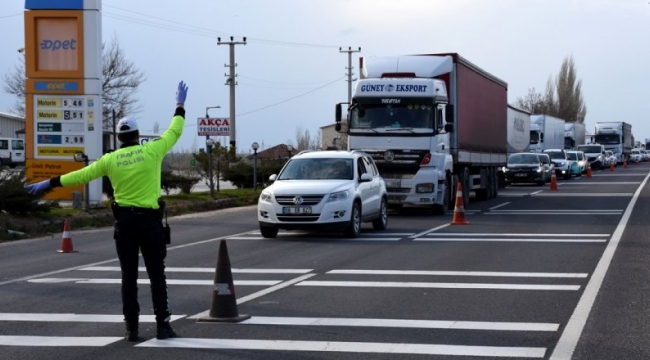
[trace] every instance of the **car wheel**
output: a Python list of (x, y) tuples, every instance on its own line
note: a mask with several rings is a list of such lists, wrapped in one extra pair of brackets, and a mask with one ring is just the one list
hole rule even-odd
[(279, 229), (275, 227), (268, 226), (264, 226), (260, 225), (260, 229), (261, 235), (265, 238), (274, 238), (277, 236)]
[(350, 238), (356, 238), (360, 234), (361, 222), (361, 211), (360, 206), (358, 202), (354, 202), (351, 212), (350, 220), (348, 225), (344, 232), (345, 237)]
[(380, 207), (379, 217), (372, 222), (373, 228), (376, 230), (385, 230), (387, 227), (388, 220), (388, 216), (387, 203), (385, 198), (382, 198), (381, 202)]

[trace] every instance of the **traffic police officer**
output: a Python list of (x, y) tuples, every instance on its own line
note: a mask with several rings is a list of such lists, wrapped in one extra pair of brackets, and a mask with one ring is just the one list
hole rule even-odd
[(118, 138), (122, 144), (120, 149), (104, 155), (86, 167), (57, 177), (26, 186), (25, 189), (32, 195), (53, 187), (77, 186), (108, 175), (114, 191), (113, 211), (115, 216), (114, 237), (122, 275), (121, 293), (126, 327), (125, 338), (129, 341), (138, 341), (138, 321), (140, 309), (137, 297), (137, 286), (139, 251), (141, 251), (150, 281), (153, 306), (157, 324), (156, 339), (166, 339), (178, 336), (170, 325), (171, 312), (168, 306), (168, 295), (166, 283), (165, 268), (166, 246), (163, 237), (163, 227), (159, 201), (161, 193), (161, 167), (164, 156), (176, 143), (182, 134), (185, 114), (184, 105), (188, 88), (182, 80), (178, 86), (176, 94), (177, 106), (170, 127), (157, 139), (140, 145), (138, 126), (135, 120), (129, 117), (122, 118), (117, 125)]

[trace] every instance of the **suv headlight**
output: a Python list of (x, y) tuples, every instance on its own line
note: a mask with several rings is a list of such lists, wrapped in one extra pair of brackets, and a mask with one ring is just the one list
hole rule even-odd
[(349, 195), (349, 191), (347, 190), (343, 190), (345, 191), (341, 191), (330, 194), (327, 200), (327, 202), (341, 201), (348, 199)]
[(272, 196), (271, 194), (266, 192), (262, 192), (259, 198), (260, 201), (268, 202), (271, 203), (272, 201)]

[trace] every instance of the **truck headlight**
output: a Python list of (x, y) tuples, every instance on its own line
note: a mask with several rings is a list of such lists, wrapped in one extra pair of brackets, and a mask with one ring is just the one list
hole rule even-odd
[(422, 184), (417, 184), (416, 187), (416, 193), (433, 193), (434, 189), (434, 184), (432, 183), (426, 183)]

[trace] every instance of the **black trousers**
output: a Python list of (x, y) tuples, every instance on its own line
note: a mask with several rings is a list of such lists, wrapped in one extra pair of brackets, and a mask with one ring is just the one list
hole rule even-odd
[(139, 252), (141, 251), (148, 276), (150, 280), (150, 284), (153, 307), (157, 323), (168, 321), (171, 314), (168, 304), (168, 292), (166, 284), (165, 268), (166, 246), (162, 235), (163, 228), (162, 221), (155, 211), (140, 210), (136, 208), (120, 208), (119, 214), (116, 218), (114, 237), (121, 270), (121, 291), (124, 317), (127, 322), (137, 322), (140, 311), (137, 282), (138, 278)]

